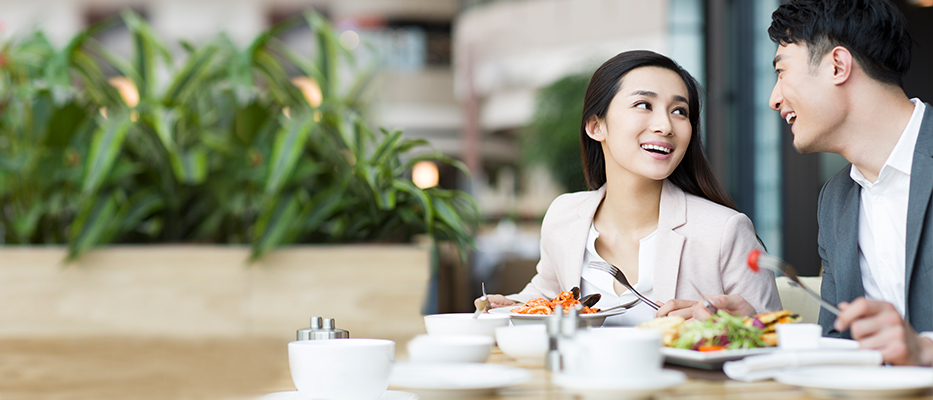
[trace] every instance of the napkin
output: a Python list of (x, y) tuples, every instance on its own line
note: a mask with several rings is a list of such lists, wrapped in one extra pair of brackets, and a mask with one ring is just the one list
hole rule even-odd
[(786, 369), (805, 366), (832, 365), (863, 365), (870, 366), (882, 364), (882, 356), (879, 351), (873, 350), (842, 351), (838, 350), (809, 350), (805, 351), (779, 351), (767, 354), (747, 357), (741, 360), (724, 363), (723, 370), (729, 378), (748, 382), (761, 380), (770, 379)]

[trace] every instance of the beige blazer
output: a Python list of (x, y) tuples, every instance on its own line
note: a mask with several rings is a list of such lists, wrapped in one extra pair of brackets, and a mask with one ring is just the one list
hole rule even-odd
[[(691, 282), (705, 295), (740, 294), (760, 313), (782, 309), (773, 274), (769, 271), (753, 272), (746, 265), (747, 254), (753, 249), (760, 248), (750, 219), (743, 214), (705, 199), (686, 193), (665, 179), (661, 193), (653, 295), (656, 301), (665, 302), (674, 298), (696, 300), (702, 296), (692, 287)], [(605, 185), (598, 190), (564, 194), (553, 201), (544, 217), (541, 233), (541, 258), (537, 266), (537, 273), (521, 292), (507, 297), (520, 302), (539, 297), (554, 298), (561, 291), (567, 291), (576, 286), (580, 286), (586, 239), (596, 211), (605, 196)]]

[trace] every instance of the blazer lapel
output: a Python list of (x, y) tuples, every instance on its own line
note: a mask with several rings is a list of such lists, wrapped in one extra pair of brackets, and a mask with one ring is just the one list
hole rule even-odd
[(586, 239), (597, 210), (606, 194), (606, 188), (604, 184), (600, 189), (585, 197), (576, 209), (576, 218), (567, 224), (566, 240), (564, 244), (568, 250), (560, 261), (564, 267), (561, 281), (559, 282), (562, 292), (581, 285), (582, 263), (586, 249)]
[(860, 186), (853, 181), (847, 194), (843, 205), (838, 217), (837, 231), (835, 235), (837, 242), (831, 244), (837, 253), (835, 259), (841, 262), (837, 265), (832, 266), (837, 269), (833, 275), (836, 282), (838, 301), (851, 301), (856, 298), (864, 295), (859, 258), (858, 235), (858, 224), (860, 200)]
[[(912, 161), (907, 218), (906, 243), (906, 265), (905, 286), (907, 302), (907, 316), (910, 321), (912, 308), (920, 306), (919, 304), (911, 304), (911, 287), (912, 279), (920, 266), (917, 262), (921, 233), (927, 227), (925, 223), (931, 195), (933, 191), (933, 151), (933, 109), (929, 104), (925, 104), (925, 109)], [(927, 296), (931, 288), (929, 283), (917, 282), (921, 284), (914, 290), (923, 290)], [(919, 307), (929, 313), (929, 307)]]
[(681, 257), (685, 241), (685, 237), (674, 230), (686, 223), (686, 195), (680, 188), (664, 179), (660, 201), (657, 240), (656, 262), (654, 272), (654, 283), (653, 288), (655, 299), (663, 302), (671, 299), (676, 298), (676, 285), (678, 277)]

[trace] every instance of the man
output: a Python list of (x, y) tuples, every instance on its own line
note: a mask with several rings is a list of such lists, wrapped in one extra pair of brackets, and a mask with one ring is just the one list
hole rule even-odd
[[(851, 163), (825, 184), (819, 197), (819, 251), (823, 264), (822, 296), (843, 310), (838, 317), (822, 309), (819, 320), (826, 336), (849, 336), (859, 341), (861, 347), (880, 350), (886, 362), (894, 364), (933, 365), (933, 284), (933, 212), (930, 199), (933, 192), (933, 108), (917, 99), (908, 99), (902, 88), (902, 76), (910, 66), (910, 40), (904, 16), (888, 0), (793, 0), (773, 12), (769, 37), (779, 45), (774, 61), (777, 78), (769, 103), (792, 128), (794, 147), (801, 153), (830, 152), (842, 155)], [(748, 311), (742, 298), (717, 296), (713, 304), (738, 312)], [(699, 318), (703, 313), (702, 307), (694, 307)]]

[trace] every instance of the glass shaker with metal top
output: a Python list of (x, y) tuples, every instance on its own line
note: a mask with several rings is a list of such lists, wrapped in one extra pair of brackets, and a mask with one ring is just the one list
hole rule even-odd
[(316, 316), (310, 318), (310, 328), (301, 329), (297, 331), (297, 340), (312, 340), (349, 338), (349, 332), (346, 330), (336, 328), (335, 323), (335, 319), (331, 318), (324, 318)]

